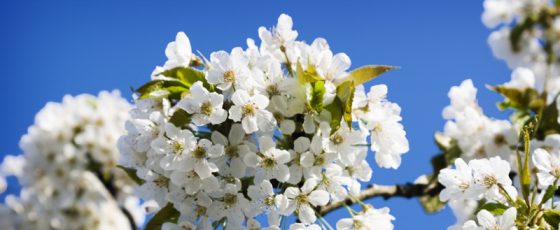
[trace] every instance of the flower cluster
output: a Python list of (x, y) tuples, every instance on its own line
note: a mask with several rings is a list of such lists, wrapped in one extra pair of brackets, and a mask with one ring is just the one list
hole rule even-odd
[(560, 13), (557, 7), (551, 1), (541, 0), (484, 0), (484, 11), (482, 15), (482, 21), (488, 28), (495, 29), (488, 38), (488, 42), (494, 54), (497, 58), (505, 61), (510, 69), (523, 68), (531, 71), (534, 75), (532, 80), (526, 81), (527, 79), (516, 78), (511, 80), (517, 82), (521, 88), (528, 87), (533, 88), (539, 92), (545, 92), (548, 96), (548, 103), (552, 103), (560, 89), (560, 67), (557, 58), (560, 53), (559, 45), (560, 39), (559, 33), (560, 29)]
[(444, 118), (448, 120), (445, 125), (442, 136), (448, 139), (447, 142), (452, 140), (457, 143), (444, 143), (448, 145), (456, 144), (461, 149), (461, 157), (466, 160), (480, 158), (499, 156), (504, 159), (509, 161), (513, 155), (511, 146), (516, 146), (518, 141), (518, 132), (508, 120), (502, 120), (490, 118), (485, 115), (482, 109), (478, 104), (476, 98), (477, 90), (474, 86), (472, 81), (469, 79), (462, 82), (459, 86), (455, 86), (451, 88), (448, 94), (451, 102), (449, 106), (445, 107), (442, 114)]
[(139, 199), (133, 196), (134, 183), (123, 170), (116, 167), (119, 156), (117, 146), (118, 137), (125, 132), (124, 125), (131, 105), (120, 97), (119, 91), (113, 92), (102, 92), (97, 96), (83, 94), (75, 97), (66, 95), (61, 103), (49, 102), (35, 117), (35, 124), (28, 129), (28, 133), (21, 138), (20, 144), (23, 154), (16, 156), (6, 156), (2, 165), (2, 174), (16, 176), (22, 188), (19, 196), (9, 195), (6, 199), (6, 206), (0, 208), (1, 229), (130, 229), (132, 225), (143, 223), (143, 212), (138, 205)]
[[(510, 170), (509, 163), (497, 157), (471, 160), (468, 164), (460, 158), (455, 160), (455, 168), (441, 170), (438, 180), (445, 187), (440, 194), (440, 199), (455, 205), (455, 209), (471, 210), (459, 214), (460, 221), (448, 229), (516, 229), (526, 227), (536, 227), (546, 229), (558, 223), (559, 215), (558, 203), (554, 201), (553, 196), (558, 187), (557, 183), (560, 178), (560, 151), (549, 152), (541, 148), (537, 148), (532, 154), (532, 164), (536, 167), (535, 188), (531, 193), (525, 191), (522, 197), (517, 188), (512, 185), (512, 181), (509, 176)], [(527, 181), (520, 179), (520, 188), (529, 189), (530, 176), (527, 170)], [(526, 159), (525, 165), (520, 168), (530, 167), (528, 159)], [(479, 207), (472, 207), (473, 203), (478, 204)], [(521, 173), (520, 178), (524, 177), (524, 173)], [(542, 189), (542, 192), (538, 192), (537, 188)]]
[[(499, 105), (505, 108), (512, 108), (517, 112), (508, 120), (499, 120), (486, 117), (476, 101), (476, 91), (471, 80), (466, 80), (459, 86), (452, 87), (449, 93), (451, 104), (443, 110), (443, 116), (448, 119), (443, 132), (435, 137), (447, 160), (457, 158), (454, 162), (455, 169), (445, 168), (439, 172), (438, 180), (444, 187), (439, 196), (441, 201), (449, 203), (457, 218), (457, 223), (449, 229), (487, 229), (493, 226), (502, 229), (525, 225), (539, 226), (536, 221), (543, 217), (528, 219), (536, 211), (545, 213), (554, 212), (554, 204), (543, 205), (546, 201), (550, 201), (557, 188), (556, 180), (560, 174), (560, 130), (557, 122), (558, 116), (556, 103), (548, 105), (542, 104), (544, 111), (539, 114), (527, 105), (522, 104), (522, 100), (513, 96), (524, 97), (532, 91), (520, 91), (523, 79), (532, 79), (532, 72), (521, 67), (512, 73), (512, 81), (493, 88), (507, 99)], [(535, 183), (521, 182), (514, 184), (511, 179), (521, 179), (524, 175)], [(532, 186), (529, 200), (528, 190), (522, 195), (520, 191), (524, 186), (527, 190)], [(525, 103), (531, 103), (544, 97), (535, 96)], [(538, 208), (527, 211), (527, 207), (537, 204)], [(471, 220), (475, 214), (478, 222)]]
[[(377, 165), (387, 168), (399, 168), (402, 154), (408, 152), (408, 141), (401, 124), (400, 107), (386, 100), (387, 87), (383, 85), (372, 86), (367, 93), (363, 83), (392, 68), (388, 66), (365, 66), (350, 72), (351, 59), (344, 53), (333, 54), (325, 38), (317, 38), (310, 44), (296, 40), (298, 32), (292, 29), (292, 19), (284, 14), (279, 17), (277, 26), (270, 29), (261, 26), (258, 31), (261, 42), (259, 46), (251, 39), (247, 39), (247, 48), (235, 47), (230, 52), (218, 51), (210, 54), (209, 59), (192, 54), (189, 38), (181, 31), (166, 49), (167, 62), (153, 71), (151, 81), (136, 90), (136, 106), (131, 111), (126, 126), (128, 133), (119, 140), (119, 149), (122, 155), (120, 163), (131, 171), (135, 171), (140, 182), (139, 195), (146, 200), (155, 200), (162, 208), (149, 223), (148, 228), (164, 221), (163, 228), (207, 229), (223, 224), (229, 229), (260, 228), (261, 224), (255, 218), (260, 215), (267, 215), (269, 229), (276, 229), (286, 224), (286, 217), (295, 214), (301, 223), (292, 224), (290, 229), (317, 229), (321, 225), (328, 225), (319, 214), (320, 207), (332, 202), (337, 202), (360, 192), (362, 182), (371, 180), (372, 170), (366, 159), (369, 150), (374, 151)], [(353, 218), (341, 220), (337, 225), (340, 229), (392, 229), (392, 218), (387, 208), (379, 209), (364, 205), (364, 211), (352, 213)]]
[[(488, 38), (488, 42), (495, 56), (505, 61), (512, 72), (510, 81), (501, 85), (489, 87), (503, 96), (504, 100), (497, 105), (502, 110), (509, 109), (513, 111), (508, 120), (500, 120), (486, 117), (476, 100), (476, 90), (470, 80), (464, 81), (460, 86), (452, 88), (449, 93), (451, 105), (444, 109), (443, 116), (448, 120), (442, 134), (436, 136), (437, 143), (444, 153), (446, 163), (451, 164), (456, 157), (455, 169), (442, 169), (438, 180), (446, 187), (440, 194), (441, 201), (448, 201), (457, 216), (458, 222), (453, 228), (466, 229), (493, 228), (506, 229), (530, 226), (540, 228), (557, 227), (560, 216), (556, 214), (555, 204), (551, 201), (557, 188), (556, 184), (560, 136), (560, 129), (558, 111), (560, 87), (560, 73), (558, 68), (560, 19), (557, 3), (541, 0), (485, 0), (482, 21), (488, 28), (495, 29)], [(489, 161), (493, 171), (500, 170), (501, 182), (497, 176), (495, 182), (499, 187), (484, 184), (492, 180), (482, 180), (475, 178), (480, 172), (488, 173), (488, 169), (481, 169), (478, 162)], [(519, 182), (512, 187), (512, 179)], [(481, 186), (486, 191), (481, 193)]]

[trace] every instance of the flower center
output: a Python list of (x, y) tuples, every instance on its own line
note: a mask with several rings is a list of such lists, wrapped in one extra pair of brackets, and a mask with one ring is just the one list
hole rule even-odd
[(552, 175), (557, 178), (560, 178), (560, 167), (557, 167), (553, 169), (550, 173)]
[(309, 201), (309, 197), (305, 194), (301, 194), (297, 196), (296, 195), (295, 200), (298, 205), (307, 204)]
[(238, 148), (237, 146), (227, 146), (225, 150), (225, 154), (231, 158), (238, 157), (239, 157), (239, 153)]
[(235, 72), (231, 70), (227, 70), (229, 71), (224, 72), (223, 76), (225, 81), (228, 82), (233, 82), (235, 79)]
[(277, 95), (281, 94), (280, 93), (278, 86), (275, 84), (271, 84), (273, 85), (268, 85), (266, 89), (266, 91), (269, 95), (270, 96)]
[(354, 171), (353, 167), (349, 166), (348, 166), (345, 168), (348, 173), (349, 176), (353, 176), (354, 175)]
[(244, 116), (254, 116), (255, 114), (256, 109), (254, 105), (251, 103), (247, 104), (245, 104), (242, 108), (242, 112)]
[(223, 200), (224, 198), (224, 203), (225, 203), (227, 207), (231, 207), (231, 206), (235, 205), (235, 204), (237, 201), (237, 195), (235, 194), (227, 193), (226, 195), (225, 193)]
[(200, 146), (197, 146), (193, 151), (192, 153), (194, 157), (198, 159), (205, 158), (206, 156), (206, 149)]
[(465, 190), (469, 188), (470, 186), (470, 184), (469, 183), (464, 181), (463, 183), (462, 181), (461, 185), (460, 183), (458, 187), (463, 190)]
[(380, 123), (376, 124), (372, 130), (372, 132), (376, 133), (380, 133), (382, 130), (382, 128), (380, 124), (378, 124)]
[(334, 134), (330, 139), (333, 143), (333, 144), (337, 145), (341, 144), (344, 140), (345, 139), (341, 136), (343, 135), (341, 135), (337, 133), (338, 134)]
[(483, 180), (483, 184), (489, 188), (496, 184), (497, 183), (497, 179), (493, 176), (491, 175), (487, 175), (489, 176), (485, 176)]
[(200, 110), (201, 114), (203, 114), (207, 116), (211, 115), (211, 114), (213, 110), (213, 108), (210, 102), (205, 102), (201, 104)]
[(507, 144), (507, 141), (504, 135), (502, 134), (497, 134), (494, 138), (494, 144), (497, 146), (501, 146)]
[(182, 153), (184, 149), (184, 145), (181, 143), (177, 141), (174, 141), (172, 144), (172, 150), (174, 154), (180, 154)]
[(475, 157), (476, 156), (479, 158), (484, 158), (486, 155), (486, 149), (485, 151), (484, 147), (481, 147), (477, 149), (475, 153)]
[(353, 228), (356, 229), (361, 229), (365, 226), (364, 225), (360, 220), (354, 219), (353, 222)]
[(207, 210), (207, 208), (203, 206), (199, 205), (197, 205), (196, 209), (195, 207), (195, 212), (197, 216), (204, 216), (206, 214)]
[(274, 159), (269, 157), (267, 157), (262, 160), (262, 164), (261, 162), (263, 168), (272, 168), (276, 163)]
[(161, 177), (156, 178), (153, 182), (155, 185), (161, 188), (167, 187), (169, 183), (169, 179), (165, 177), (159, 176)]
[(264, 199), (264, 204), (268, 206), (271, 206), (275, 204), (274, 199), (274, 197), (273, 196), (269, 196)]
[(316, 157), (314, 161), (314, 165), (319, 166), (325, 164), (325, 158), (323, 154), (321, 154), (317, 156)]

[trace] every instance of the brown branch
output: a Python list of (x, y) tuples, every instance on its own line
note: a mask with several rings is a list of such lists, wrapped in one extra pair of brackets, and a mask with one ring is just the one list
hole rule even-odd
[(407, 184), (395, 185), (377, 185), (375, 184), (369, 185), (367, 189), (361, 191), (359, 194), (352, 197), (349, 197), (342, 201), (334, 203), (327, 204), (326, 206), (320, 207), (318, 211), (321, 216), (323, 216), (341, 207), (345, 204), (349, 206), (356, 203), (356, 199), (363, 201), (370, 198), (379, 197), (383, 197), (385, 200), (396, 197), (408, 198), (427, 196), (437, 196), (443, 188), (442, 184), (437, 183), (427, 184), (421, 184), (405, 183)]

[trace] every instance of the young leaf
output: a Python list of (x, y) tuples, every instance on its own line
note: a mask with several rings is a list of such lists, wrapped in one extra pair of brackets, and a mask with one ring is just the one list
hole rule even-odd
[(349, 128), (350, 126), (351, 128), (352, 118), (352, 106), (354, 93), (355, 89), (355, 85), (353, 81), (346, 81), (336, 87), (338, 88), (336, 93), (342, 104), (342, 116), (346, 122)]
[(557, 189), (557, 181), (555, 181), (552, 185), (547, 188), (545, 193), (541, 201), (541, 204), (546, 202), (552, 198), (554, 196)]
[(505, 101), (498, 103), (498, 108), (502, 110), (509, 108), (513, 108), (522, 111), (528, 111), (530, 110), (535, 111), (539, 110), (543, 103), (542, 103), (538, 93), (536, 90), (532, 89), (521, 90), (513, 88), (509, 88), (502, 86), (497, 86), (493, 87), (489, 87), (490, 89), (495, 91), (499, 93), (505, 97)]
[(331, 119), (330, 124), (331, 130), (331, 134), (335, 132), (339, 129), (342, 117), (343, 106), (342, 103), (338, 97), (335, 97), (332, 103), (326, 106), (325, 109), (331, 113)]
[(495, 215), (502, 215), (508, 208), (509, 207), (501, 203), (487, 203), (483, 205), (474, 213), (476, 213), (483, 209)]
[(392, 70), (400, 68), (395, 66), (377, 65), (367, 65), (358, 68), (350, 72), (350, 76), (345, 79), (345, 81), (350, 80), (354, 81), (355, 84), (358, 85), (362, 84), (368, 81), (373, 79), (382, 74), (391, 70)]
[(186, 85), (190, 87), (192, 84), (198, 81), (206, 82), (207, 84), (205, 77), (204, 72), (198, 70), (193, 68), (178, 67), (168, 70), (167, 70), (159, 74), (160, 75), (171, 78), (176, 79), (182, 82)]
[(154, 92), (163, 91), (168, 92), (164, 95), (176, 94), (180, 95), (183, 92), (188, 91), (188, 86), (181, 82), (177, 80), (154, 80), (147, 83), (135, 90), (135, 92), (139, 94), (139, 99), (144, 99), (154, 97)]
[(545, 211), (543, 216), (546, 222), (554, 229), (558, 229), (558, 228), (560, 221), (560, 210), (547, 210), (549, 211)]
[(540, 139), (545, 139), (543, 138), (547, 135), (560, 133), (560, 125), (557, 120), (559, 116), (559, 112), (556, 103), (551, 103), (551, 104), (545, 107), (542, 112), (542, 117), (540, 117), (540, 121), (538, 124), (537, 134), (536, 137)]
[(311, 83), (323, 80), (318, 74), (316, 70), (313, 65), (308, 64), (307, 69), (308, 70), (303, 70), (303, 69), (300, 62), (298, 61), (296, 68), (296, 76), (300, 84)]
[(135, 169), (125, 167), (121, 165), (117, 165), (117, 167), (121, 169), (126, 172), (126, 173), (136, 184), (141, 185), (145, 182), (145, 181), (137, 176), (136, 171)]
[(167, 203), (167, 205), (158, 211), (149, 221), (146, 225), (145, 229), (150, 229), (159, 230), (164, 223), (169, 222), (176, 223), (179, 217), (180, 213), (175, 209), (171, 203)]
[(312, 92), (311, 93), (311, 97), (309, 101), (311, 108), (313, 108), (316, 112), (320, 113), (322, 111), (323, 107), (323, 99), (325, 92), (324, 81), (317, 81), (313, 83), (310, 83)]

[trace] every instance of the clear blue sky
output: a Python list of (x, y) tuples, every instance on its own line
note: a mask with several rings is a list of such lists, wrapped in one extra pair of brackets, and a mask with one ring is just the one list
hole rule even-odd
[[(501, 83), (509, 80), (509, 71), (503, 62), (494, 59), (486, 42), (489, 31), (481, 24), (482, 2), (469, 0), (459, 1), (440, 0), (424, 1), (268, 1), (226, 1), (222, 2), (150, 1), (71, 1), (26, 1), (6, 0), (0, 2), (0, 62), (2, 93), (0, 103), (3, 107), (0, 117), (3, 123), (0, 133), (0, 155), (19, 153), (18, 140), (32, 123), (36, 112), (48, 101), (59, 101), (64, 94), (95, 93), (101, 90), (118, 89), (126, 96), (130, 95), (130, 86), (138, 86), (147, 81), (154, 66), (165, 62), (164, 50), (167, 43), (173, 39), (177, 31), (185, 31), (191, 40), (193, 48), (207, 55), (212, 51), (245, 45), (246, 37), (258, 38), (256, 29), (262, 25), (271, 27), (282, 12), (292, 16), (301, 39), (308, 41), (320, 36), (328, 40), (334, 52), (347, 52), (355, 67), (367, 64), (384, 64), (397, 65), (403, 68), (376, 79), (373, 84), (383, 83), (389, 85), (389, 99), (401, 104), (405, 127), (412, 150), (404, 156), (401, 168), (397, 170), (374, 169), (373, 182), (384, 184), (411, 182), (420, 174), (431, 172), (430, 158), (437, 151), (432, 138), (434, 132), (442, 129), (444, 122), (441, 116), (441, 109), (448, 104), (447, 91), (452, 85), (456, 85), (466, 78), (472, 78), (479, 89), (479, 100), (488, 115), (499, 116), (494, 103), (501, 98), (485, 89), (483, 85)], [(388, 201), (375, 199), (367, 201), (377, 207), (390, 206), (397, 229), (443, 229), (455, 221), (449, 209), (433, 215), (425, 215), (416, 200), (396, 199)], [(332, 223), (346, 213), (342, 210), (326, 217)]]

